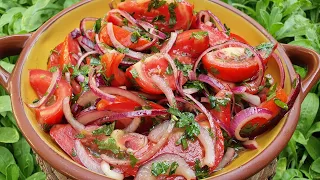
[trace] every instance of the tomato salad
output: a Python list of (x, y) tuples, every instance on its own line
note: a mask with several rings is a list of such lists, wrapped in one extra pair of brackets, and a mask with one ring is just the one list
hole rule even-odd
[[(284, 90), (284, 69), (279, 58), (274, 52), (277, 45), (267, 42), (254, 47), (248, 44), (246, 40), (235, 34), (210, 11), (195, 12), (193, 5), (184, 0), (175, 1), (155, 0), (126, 0), (117, 4), (115, 9), (111, 4), (111, 9), (104, 18), (85, 17), (80, 23), (80, 27), (68, 34), (63, 41), (54, 48), (49, 58), (47, 70), (32, 69), (29, 74), (30, 84), (40, 98), (27, 106), (34, 110), (37, 120), (59, 146), (76, 162), (94, 172), (102, 174), (112, 179), (122, 179), (130, 177), (136, 179), (199, 179), (207, 177), (223, 168), (235, 158), (238, 151), (258, 148), (255, 137), (272, 127), (291, 109), (301, 87), (299, 75), (292, 82), (294, 87), (289, 95)], [(276, 83), (271, 75), (265, 73), (269, 59), (276, 60), (280, 70), (281, 81)], [(94, 24), (92, 28), (87, 28), (88, 23)]]

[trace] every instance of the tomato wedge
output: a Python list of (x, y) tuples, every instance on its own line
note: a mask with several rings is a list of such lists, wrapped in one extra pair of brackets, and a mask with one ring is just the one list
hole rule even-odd
[(275, 100), (276, 99), (277, 99), (283, 102), (287, 102), (288, 97), (285, 91), (281, 87), (277, 87), (274, 97), (266, 101), (265, 101), (259, 105), (260, 108), (264, 108), (270, 110), (272, 113), (272, 117), (268, 119), (264, 118), (256, 118), (247, 123), (242, 129), (240, 133), (245, 136), (253, 134), (253, 132), (257, 132), (262, 128), (268, 123), (279, 113), (281, 109), (280, 107), (276, 105)]
[(205, 24), (201, 24), (200, 27), (201, 30), (208, 32), (210, 41), (210, 45), (213, 46), (224, 43), (225, 42), (229, 40), (230, 40), (230, 38), (225, 32), (221, 31), (217, 28), (215, 28), (211, 26), (209, 26)]
[(77, 64), (77, 60), (74, 58), (72, 54), (80, 55), (78, 54), (82, 52), (81, 51), (78, 41), (77, 41), (71, 37), (71, 34), (68, 34), (68, 35), (65, 39), (62, 46), (61, 50), (59, 54), (59, 67), (61, 70), (63, 69), (65, 65), (75, 65)]
[(166, 32), (170, 32), (176, 30), (187, 30), (191, 25), (193, 18), (193, 12), (194, 6), (188, 2), (184, 0), (175, 1), (169, 0), (171, 1), (164, 1), (165, 3), (157, 5), (154, 4), (153, 0), (138, 0), (140, 1), (132, 0), (126, 0), (126, 1), (119, 3), (117, 7), (118, 8), (127, 12), (130, 14), (132, 14), (135, 19), (143, 20), (153, 24), (161, 31)]
[(195, 29), (191, 30), (188, 30), (183, 32), (178, 35), (176, 41), (169, 52), (170, 55), (174, 55), (185, 56), (193, 58), (198, 58), (208, 47), (209, 49), (209, 37), (207, 32), (199, 29)]
[(257, 61), (252, 57), (248, 57), (245, 53), (245, 49), (240, 47), (229, 47), (214, 51), (213, 51), (205, 55), (202, 60), (205, 69), (210, 73), (216, 77), (223, 80), (231, 82), (241, 82), (250, 78), (254, 76), (257, 72), (259, 67)]
[(107, 53), (102, 56), (101, 61), (105, 69), (105, 76), (111, 80), (111, 85), (114, 86), (120, 86), (125, 85), (127, 80), (126, 79), (124, 72), (119, 69), (118, 67), (125, 55), (117, 52), (113, 52), (111, 53)]
[(55, 47), (53, 51), (51, 51), (51, 55), (49, 56), (48, 65), (48, 69), (50, 69), (52, 67), (58, 67), (60, 66), (59, 61), (60, 56), (59, 55), (64, 47), (64, 43), (63, 42), (61, 43), (57, 46)]
[[(56, 124), (61, 123), (63, 115), (62, 102), (64, 98), (72, 95), (72, 92), (70, 84), (68, 83), (63, 79), (61, 79), (58, 84), (58, 86), (54, 94), (55, 98), (55, 102), (54, 102), (50, 104), (49, 105), (45, 104), (38, 108), (35, 108), (36, 118), (41, 125), (45, 127), (48, 125), (49, 126)], [(29, 75), (29, 80), (32, 87), (35, 91), (37, 93), (38, 97), (42, 97), (46, 92), (51, 82), (52, 77), (52, 73), (48, 71), (36, 69), (32, 70), (30, 70)]]
[[(131, 32), (118, 26), (114, 25), (113, 26), (114, 34), (117, 40), (124, 46), (131, 49), (138, 51), (140, 47), (141, 47), (149, 43), (151, 41), (143, 37), (142, 36), (138, 38), (136, 42), (132, 42), (132, 39), (131, 39), (133, 32)], [(101, 30), (99, 35), (100, 41), (110, 46), (113, 46), (107, 31), (107, 26), (104, 26)]]
[[(227, 127), (225, 128), (230, 128), (231, 112), (231, 101), (228, 101), (225, 105), (217, 104), (217, 107), (213, 109), (210, 110), (210, 111), (212, 114), (213, 115)], [(215, 97), (220, 100), (222, 100), (226, 98), (227, 96), (227, 91), (223, 90), (222, 90), (218, 92)]]
[(172, 72), (168, 72), (168, 67), (170, 66), (168, 62), (165, 57), (160, 54), (153, 54), (155, 55), (149, 57), (142, 61), (137, 62), (137, 63), (130, 67), (126, 70), (126, 75), (136, 87), (141, 89), (141, 91), (152, 94), (163, 94), (163, 92), (159, 89), (157, 87), (153, 82), (150, 77), (155, 74), (160, 76), (164, 78), (170, 88), (174, 90), (176, 89), (174, 77)]

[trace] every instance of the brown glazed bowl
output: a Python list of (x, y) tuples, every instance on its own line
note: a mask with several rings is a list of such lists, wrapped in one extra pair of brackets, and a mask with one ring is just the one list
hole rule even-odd
[[(11, 95), (13, 111), (18, 124), (27, 140), (35, 151), (54, 168), (70, 178), (79, 179), (104, 179), (105, 177), (90, 171), (74, 162), (54, 142), (49, 135), (42, 131), (35, 118), (34, 114), (24, 103), (31, 103), (36, 96), (29, 83), (28, 73), (30, 69), (46, 69), (46, 64), (51, 50), (58, 44), (63, 41), (64, 37), (75, 28), (79, 26), (80, 20), (85, 17), (102, 17), (109, 10), (108, 3), (112, 0), (85, 0), (61, 12), (47, 22), (35, 32), (31, 34), (18, 35), (5, 37), (0, 38), (0, 58), (21, 53), (13, 72), (10, 74), (0, 67), (0, 84), (5, 87), (9, 94)], [(297, 99), (291, 111), (271, 130), (257, 137), (257, 141), (259, 144), (259, 149), (242, 152), (238, 157), (222, 170), (214, 174), (210, 179), (227, 179), (227, 180), (248, 178), (263, 168), (275, 158), (286, 145), (295, 130), (298, 120), (302, 101), (313, 85), (319, 80), (320, 74), (319, 55), (315, 52), (309, 49), (290, 45), (279, 45), (276, 52), (280, 57), (284, 67), (286, 76), (285, 86), (285, 90), (289, 95), (291, 88), (291, 83), (295, 74), (292, 63), (298, 64), (307, 67), (309, 71), (307, 76), (302, 83), (302, 90)], [(251, 45), (256, 45), (267, 41), (276, 42), (271, 35), (268, 34), (265, 29), (252, 19), (238, 10), (218, 0), (188, 0), (195, 5), (195, 10), (210, 10), (215, 14), (225, 23), (230, 27), (232, 32), (241, 36), (247, 40)], [(276, 81), (279, 81), (279, 68), (274, 60), (269, 61), (267, 73), (272, 74)]]

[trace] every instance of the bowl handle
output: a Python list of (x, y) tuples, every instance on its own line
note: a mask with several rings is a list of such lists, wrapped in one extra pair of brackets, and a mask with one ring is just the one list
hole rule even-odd
[[(10, 56), (14, 55), (18, 55), (22, 50), (23, 49), (26, 42), (31, 36), (31, 34), (23, 34), (21, 35), (16, 35), (1, 37), (0, 40), (0, 59)], [(10, 90), (10, 73), (8, 72), (0, 66), (0, 85), (2, 85), (6, 90), (8, 93)]]
[(320, 75), (320, 56), (318, 53), (313, 50), (298, 46), (286, 44), (282, 44), (282, 45), (285, 49), (286, 52), (292, 63), (301, 66), (305, 67), (309, 70), (306, 76), (302, 81), (302, 98), (304, 99), (307, 94), (315, 84), (319, 81)]

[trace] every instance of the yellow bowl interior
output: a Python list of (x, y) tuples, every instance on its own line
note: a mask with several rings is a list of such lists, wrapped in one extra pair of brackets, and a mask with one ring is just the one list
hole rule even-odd
[[(21, 93), (23, 102), (31, 103), (37, 97), (29, 83), (28, 74), (30, 69), (46, 69), (47, 65), (47, 60), (50, 54), (50, 51), (57, 45), (64, 40), (64, 37), (75, 28), (79, 27), (80, 20), (86, 17), (103, 17), (109, 9), (108, 4), (111, 0), (95, 0), (75, 9), (65, 15), (52, 24), (39, 38), (30, 51), (26, 63), (24, 64), (21, 76), (22, 79), (21, 84)], [(257, 45), (268, 40), (259, 30), (240, 16), (233, 12), (221, 6), (206, 0), (188, 0), (195, 5), (195, 10), (211, 10), (215, 15), (219, 17), (222, 22), (226, 24), (231, 28), (231, 32), (239, 35), (247, 40), (252, 45)], [(285, 118), (283, 118), (277, 126), (270, 131), (259, 136), (257, 139), (259, 146), (258, 150), (252, 150), (243, 152), (230, 164), (222, 170), (216, 173), (215, 176), (220, 174), (229, 172), (246, 163), (255, 157), (267, 147), (277, 135), (285, 122)], [(41, 128), (38, 124), (34, 114), (26, 105), (24, 109), (34, 129), (39, 135), (43, 141), (44, 141), (59, 154), (69, 160), (72, 161), (55, 143), (48, 134), (43, 132)], [(268, 65), (267, 73), (272, 74), (279, 83), (279, 70), (275, 61), (271, 60)], [(288, 94), (291, 88), (290, 81), (287, 77), (285, 84), (285, 89)], [(287, 76), (288, 74), (287, 67), (285, 67)]]

